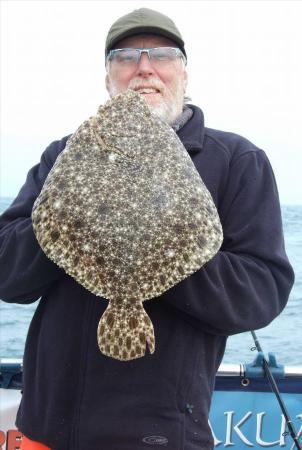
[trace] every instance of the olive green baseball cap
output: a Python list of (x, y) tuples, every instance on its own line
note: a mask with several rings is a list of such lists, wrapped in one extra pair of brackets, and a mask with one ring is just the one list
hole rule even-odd
[(115, 22), (113, 24), (109, 30), (106, 40), (105, 49), (105, 59), (109, 52), (115, 45), (119, 41), (127, 37), (143, 33), (147, 33), (154, 34), (166, 37), (174, 41), (186, 57), (183, 38), (173, 21), (167, 16), (157, 11), (146, 8), (142, 8), (135, 10), (128, 14), (121, 17)]

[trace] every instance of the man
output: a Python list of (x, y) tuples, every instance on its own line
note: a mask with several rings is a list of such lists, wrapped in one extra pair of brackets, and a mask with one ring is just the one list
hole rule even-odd
[(205, 128), (202, 110), (193, 105), (183, 105), (187, 81), (185, 47), (179, 31), (169, 17), (143, 7), (117, 20), (109, 31), (106, 43), (106, 86), (111, 96), (130, 88), (136, 90), (145, 97), (152, 111), (172, 126), (185, 146), (216, 204), (224, 232), (224, 240), (220, 251), (203, 268), (156, 299), (145, 302), (144, 306), (153, 323), (158, 344), (154, 354), (125, 363), (103, 356), (97, 346), (95, 332), (99, 318), (107, 305), (68, 276), (45, 256), (35, 239), (30, 218), (32, 207), (56, 158), (64, 148), (68, 137), (52, 143), (43, 154), (40, 164), (32, 168), (16, 200), (1, 218), (0, 297), (9, 302), (28, 303), (42, 297), (29, 329), (24, 358), (24, 391), (16, 423), (18, 427), (29, 439), (40, 442), (54, 450), (138, 450), (163, 446), (172, 450), (213, 449), (213, 441), (208, 424), (208, 416), (215, 375), (223, 356), (228, 335), (266, 326), (280, 313), (286, 304), (293, 281), (293, 272), (285, 254), (278, 194), (272, 170), (264, 152), (239, 135)]

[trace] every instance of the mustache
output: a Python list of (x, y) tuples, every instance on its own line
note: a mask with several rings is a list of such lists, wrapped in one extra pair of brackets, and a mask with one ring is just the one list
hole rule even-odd
[(129, 84), (128, 88), (133, 90), (142, 88), (146, 87), (156, 89), (162, 93), (165, 89), (165, 85), (156, 78), (152, 77), (143, 80), (141, 79), (132, 79)]

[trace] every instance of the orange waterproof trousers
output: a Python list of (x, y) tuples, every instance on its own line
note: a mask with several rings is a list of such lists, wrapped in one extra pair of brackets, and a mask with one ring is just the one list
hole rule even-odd
[(41, 443), (33, 441), (29, 439), (25, 436), (23, 435), (22, 439), (21, 444), (20, 450), (51, 450), (50, 448)]

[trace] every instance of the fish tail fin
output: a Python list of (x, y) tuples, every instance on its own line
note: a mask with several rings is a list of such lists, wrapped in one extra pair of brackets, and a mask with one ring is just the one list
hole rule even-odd
[(98, 344), (101, 352), (106, 355), (115, 359), (126, 361), (139, 358), (145, 355), (146, 348), (147, 346), (151, 354), (155, 351), (155, 341), (153, 325), (149, 317), (145, 311), (142, 303), (131, 304), (126, 307), (110, 303), (100, 320), (97, 333)]

